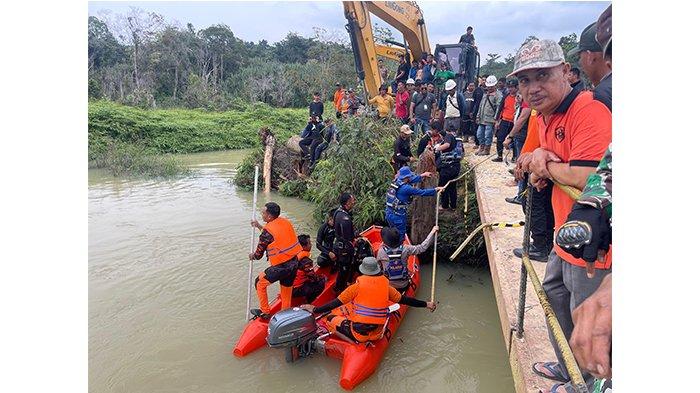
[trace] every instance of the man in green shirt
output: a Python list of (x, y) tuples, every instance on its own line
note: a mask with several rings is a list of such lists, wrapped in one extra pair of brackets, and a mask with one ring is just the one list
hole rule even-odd
[(447, 69), (447, 62), (442, 62), (440, 65), (440, 70), (435, 73), (434, 80), (435, 84), (439, 91), (443, 90), (446, 81), (454, 78), (456, 74), (452, 71)]

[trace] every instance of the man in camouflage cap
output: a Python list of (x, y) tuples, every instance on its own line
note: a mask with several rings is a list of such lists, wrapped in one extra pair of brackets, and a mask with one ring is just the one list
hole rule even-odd
[[(523, 45), (517, 53), (512, 74), (517, 77), (521, 94), (526, 102), (538, 112), (539, 147), (526, 158), (521, 160), (522, 169), (530, 173), (530, 183), (538, 189), (544, 189), (550, 181), (582, 190), (589, 175), (594, 172), (611, 140), (612, 121), (610, 111), (600, 102), (593, 99), (592, 93), (572, 89), (566, 77), (570, 69), (560, 46), (552, 40), (531, 40)], [(596, 290), (605, 276), (611, 272), (611, 258), (610, 253), (595, 263), (594, 277), (589, 277), (586, 261), (571, 255), (556, 244), (548, 258), (543, 287), (565, 335), (569, 340), (573, 329), (572, 311)], [(545, 391), (558, 392), (569, 392), (574, 390), (554, 337), (549, 334), (559, 362), (537, 362), (532, 367), (537, 374), (560, 382)], [(575, 202), (560, 187), (553, 187), (551, 200), (556, 230), (561, 229)], [(592, 374), (584, 373), (584, 379), (591, 390), (594, 380)]]

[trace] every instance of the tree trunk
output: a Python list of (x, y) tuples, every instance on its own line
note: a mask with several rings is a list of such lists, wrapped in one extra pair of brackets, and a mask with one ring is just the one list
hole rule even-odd
[(275, 144), (275, 137), (272, 135), (268, 135), (265, 141), (265, 150), (263, 166), (264, 192), (269, 193), (271, 189), (271, 185), (272, 175), (271, 173), (273, 156), (273, 152)]
[(178, 79), (178, 67), (176, 63), (175, 70), (175, 82), (173, 92), (173, 99), (176, 99), (179, 82)]
[[(434, 225), (435, 221), (435, 213), (436, 195), (429, 197), (416, 197), (411, 204), (411, 224), (410, 239), (413, 244), (418, 244), (424, 240)], [(436, 165), (434, 153), (429, 149), (427, 149), (420, 155), (416, 173), (433, 172), (432, 178), (424, 178), (416, 187), (423, 189), (436, 187), (438, 183), (438, 175), (436, 171)]]

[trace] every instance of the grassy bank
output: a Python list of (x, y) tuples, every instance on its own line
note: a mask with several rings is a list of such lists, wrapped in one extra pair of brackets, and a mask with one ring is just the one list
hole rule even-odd
[(109, 101), (89, 101), (88, 120), (88, 159), (90, 167), (108, 168), (115, 175), (168, 176), (184, 172), (183, 166), (170, 156), (158, 157), (165, 153), (189, 153), (254, 147), (259, 145), (257, 130), (263, 126), (271, 127), (282, 140), (300, 131), (306, 124), (308, 113), (306, 108), (294, 109), (278, 109), (261, 103), (253, 104), (237, 104), (233, 110), (222, 112), (186, 109), (158, 109), (146, 110), (122, 105)]

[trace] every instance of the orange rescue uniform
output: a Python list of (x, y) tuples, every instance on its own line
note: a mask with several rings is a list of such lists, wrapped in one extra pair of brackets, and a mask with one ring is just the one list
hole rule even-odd
[(303, 250), (298, 241), (294, 228), (290, 221), (282, 217), (278, 217), (269, 222), (263, 227), (263, 231), (267, 231), (272, 236), (273, 240), (267, 247), (266, 252), (271, 266), (260, 273), (256, 281), (256, 290), (259, 300), (261, 312), (270, 314), (270, 308), (267, 293), (267, 287), (276, 281), (280, 281), (280, 295), (282, 303), (282, 309), (291, 308), (292, 288), (297, 268), (297, 261), (296, 256)]

